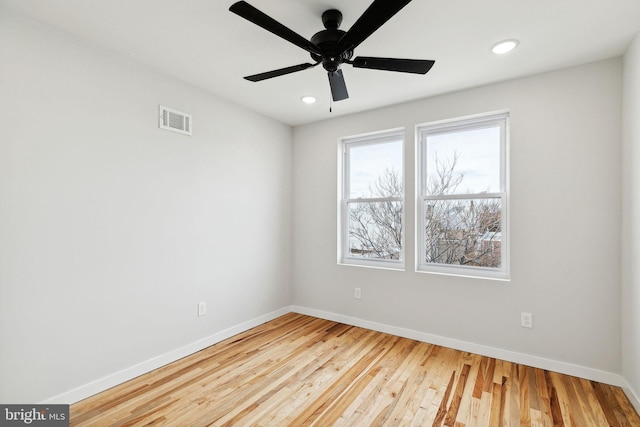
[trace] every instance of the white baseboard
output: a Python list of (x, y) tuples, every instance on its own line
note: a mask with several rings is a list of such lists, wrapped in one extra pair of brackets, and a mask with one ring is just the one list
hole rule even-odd
[(254, 327), (279, 317), (292, 311), (291, 307), (285, 307), (255, 318), (219, 332), (182, 347), (127, 368), (45, 400), (42, 404), (71, 404), (79, 401), (156, 369), (173, 362)]
[(495, 358), (596, 381), (621, 387), (636, 410), (640, 413), (640, 399), (638, 395), (621, 375), (586, 367), (492, 347), (384, 324), (324, 311), (298, 306), (288, 306), (255, 318), (219, 332), (177, 349), (150, 359), (45, 400), (42, 404), (72, 404), (180, 359), (247, 330), (288, 313), (293, 312), (395, 335)]
[(631, 403), (639, 414), (640, 414), (640, 396), (630, 385), (625, 379), (624, 381), (624, 385), (621, 386), (621, 387), (630, 401)]
[(618, 374), (573, 364), (511, 351), (492, 347), (470, 342), (453, 339), (414, 330), (402, 328), (329, 312), (298, 306), (290, 307), (294, 312), (311, 316), (386, 333), (468, 352), (547, 370), (608, 384), (618, 386), (624, 389), (629, 386), (623, 377)]

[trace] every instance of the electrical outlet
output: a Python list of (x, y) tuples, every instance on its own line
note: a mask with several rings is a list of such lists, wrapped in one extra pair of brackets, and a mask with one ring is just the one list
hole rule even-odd
[(360, 299), (362, 298), (361, 293), (361, 288), (356, 287), (354, 290), (354, 298), (356, 299)]
[(532, 328), (533, 324), (533, 317), (532, 313), (522, 312), (521, 313), (521, 327), (528, 328)]
[(198, 309), (197, 312), (198, 317), (202, 317), (202, 316), (206, 315), (206, 302), (199, 302), (197, 306)]

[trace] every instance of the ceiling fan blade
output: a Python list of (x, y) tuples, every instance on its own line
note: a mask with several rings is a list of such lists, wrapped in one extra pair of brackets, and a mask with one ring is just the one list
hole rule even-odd
[(412, 0), (375, 0), (338, 42), (338, 51), (341, 53), (355, 48), (385, 23)]
[(262, 12), (245, 1), (238, 1), (231, 6), (229, 10), (253, 23), (309, 52), (319, 55), (321, 54), (319, 47), (272, 18)]
[(318, 64), (303, 63), (296, 65), (279, 69), (266, 72), (249, 76), (243, 77), (247, 80), (254, 82), (256, 82), (284, 75), (314, 67)]
[(337, 71), (333, 72), (328, 72), (329, 81), (331, 90), (332, 96), (333, 101), (338, 101), (343, 100), (349, 98), (342, 70), (338, 69)]
[(367, 57), (360, 57), (360, 56), (349, 62), (356, 68), (363, 68), (410, 73), (422, 74), (426, 74), (431, 68), (436, 61), (428, 60), (405, 59), (391, 58)]

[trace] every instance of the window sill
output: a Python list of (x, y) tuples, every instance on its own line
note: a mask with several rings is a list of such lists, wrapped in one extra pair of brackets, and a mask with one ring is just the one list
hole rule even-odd
[(475, 271), (473, 270), (469, 271), (461, 269), (424, 269), (416, 268), (416, 273), (429, 274), (455, 277), (477, 279), (504, 282), (510, 282), (511, 280), (509, 275), (502, 272), (492, 272), (488, 274), (487, 272)]
[(402, 262), (394, 262), (374, 261), (354, 260), (350, 259), (344, 260), (345, 259), (337, 261), (339, 266), (356, 267), (362, 267), (367, 268), (387, 270), (396, 271), (405, 271), (405, 264)]

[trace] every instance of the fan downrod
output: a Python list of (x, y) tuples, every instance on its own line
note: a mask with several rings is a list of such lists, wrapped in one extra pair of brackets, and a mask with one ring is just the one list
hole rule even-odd
[(343, 17), (342, 13), (338, 10), (334, 9), (331, 9), (324, 12), (321, 17), (324, 27), (328, 30), (337, 30), (340, 26), (342, 22)]

